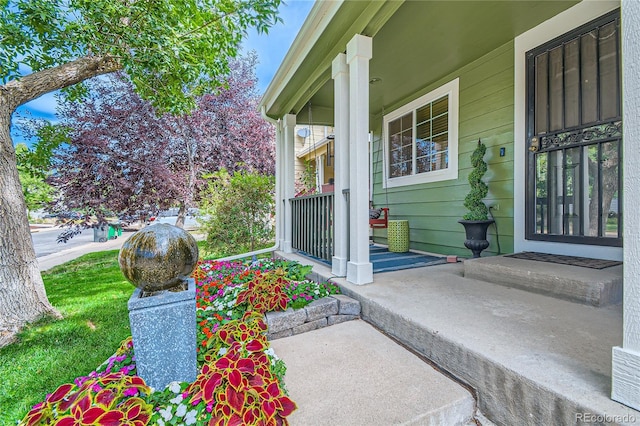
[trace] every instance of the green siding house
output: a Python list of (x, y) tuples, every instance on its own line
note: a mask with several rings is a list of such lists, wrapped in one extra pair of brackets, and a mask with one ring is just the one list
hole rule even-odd
[[(484, 200), (496, 222), (489, 229), (487, 256), (524, 251), (624, 260), (624, 346), (613, 350), (614, 399), (640, 408), (640, 370), (616, 372), (616, 365), (640, 365), (640, 282), (640, 216), (632, 208), (640, 203), (640, 58), (640, 1), (523, 0), (519, 1), (317, 1), (261, 101), (262, 114), (277, 126), (277, 165), (277, 248), (287, 253), (298, 250), (300, 242), (320, 248), (315, 255), (331, 262), (333, 274), (357, 285), (374, 281), (368, 241), (387, 242), (387, 228), (369, 228), (370, 208), (388, 207), (390, 220), (408, 220), (410, 249), (450, 255), (468, 256), (463, 228), (458, 222), (466, 211), (462, 203), (469, 188), (470, 156), (480, 139), (486, 146), (488, 196)], [(333, 126), (334, 193), (294, 203), (295, 127), (299, 124)]]
[[(484, 256), (529, 251), (622, 260), (622, 70), (620, 1), (341, 1), (316, 3), (260, 104), (265, 116), (279, 121), (281, 175), (285, 181), (291, 160), (287, 145), (296, 124), (335, 125), (335, 211), (331, 257), (335, 274), (361, 284), (373, 280), (366, 248), (369, 240), (368, 208), (389, 207), (389, 219), (409, 220), (411, 249), (443, 254), (467, 256), (471, 253), (464, 246), (464, 229), (458, 222), (466, 211), (462, 201), (469, 189), (470, 156), (479, 139), (486, 145), (488, 195), (484, 200), (496, 222), (489, 229), (489, 246)], [(291, 249), (291, 211), (283, 201), (280, 211), (283, 249)], [(375, 242), (387, 242), (387, 229), (372, 230)], [(292, 196), (292, 183), (284, 182), (281, 195), (285, 200)]]

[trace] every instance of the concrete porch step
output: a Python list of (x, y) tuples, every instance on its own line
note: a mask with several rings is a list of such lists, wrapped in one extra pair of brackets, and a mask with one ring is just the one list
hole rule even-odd
[(294, 336), (271, 341), (271, 345), (287, 367), (285, 384), (290, 396), (298, 405), (298, 409), (288, 419), (291, 425), (333, 426), (338, 425), (358, 426), (407, 425), (476, 425), (473, 421), (475, 402), (470, 392), (423, 361), (365, 322), (356, 320)]
[[(475, 390), (477, 410), (493, 422), (500, 425), (640, 424), (640, 413), (611, 399), (611, 349), (622, 344), (622, 305), (595, 307), (465, 277), (463, 264), (457, 263), (376, 274), (372, 284), (354, 285), (331, 275), (331, 270), (324, 265), (315, 263), (312, 278), (321, 281), (330, 279), (340, 285), (344, 294), (360, 301), (363, 319), (428, 359)], [(291, 258), (307, 264), (314, 263), (294, 254), (286, 254)]]
[(620, 303), (622, 299), (622, 265), (601, 269), (596, 269), (514, 258), (502, 256), (496, 256), (464, 260), (464, 277), (471, 279), (475, 279), (528, 291), (593, 306), (602, 306)]

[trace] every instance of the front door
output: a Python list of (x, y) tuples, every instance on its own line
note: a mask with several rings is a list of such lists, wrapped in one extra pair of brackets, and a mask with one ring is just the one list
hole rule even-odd
[(529, 150), (527, 164), (526, 238), (531, 240), (615, 246), (622, 246), (622, 140), (620, 60), (620, 16), (617, 10), (527, 53), (527, 142)]

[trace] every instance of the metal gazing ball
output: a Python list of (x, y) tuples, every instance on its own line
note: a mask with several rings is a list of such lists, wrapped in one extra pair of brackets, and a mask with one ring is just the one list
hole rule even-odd
[(119, 253), (119, 262), (121, 270), (128, 281), (138, 288), (148, 292), (164, 290), (181, 285), (193, 272), (199, 257), (199, 252), (196, 240), (187, 232), (180, 228), (168, 224), (158, 223), (146, 227), (132, 235), (123, 245)]

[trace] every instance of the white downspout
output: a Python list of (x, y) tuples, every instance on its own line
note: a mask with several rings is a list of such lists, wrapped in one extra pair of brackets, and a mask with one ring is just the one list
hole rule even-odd
[(282, 238), (281, 214), (282, 183), (281, 157), (282, 151), (282, 128), (280, 119), (275, 120), (267, 116), (264, 105), (261, 109), (261, 114), (264, 119), (273, 124), (276, 128), (276, 150), (275, 154), (276, 158), (275, 171), (275, 203), (276, 216), (275, 229), (275, 244), (270, 247), (245, 253), (214, 259), (217, 261), (225, 261), (241, 259), (275, 251), (279, 249)]

